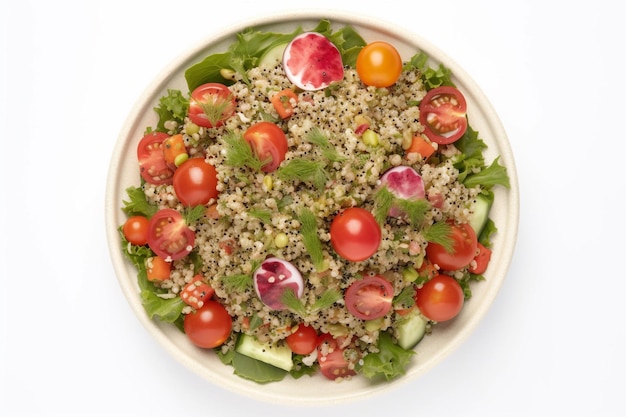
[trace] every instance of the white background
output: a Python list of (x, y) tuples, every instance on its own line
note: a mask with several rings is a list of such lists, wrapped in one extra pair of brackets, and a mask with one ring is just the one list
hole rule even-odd
[(388, 415), (567, 416), (625, 415), (626, 333), (624, 324), (626, 204), (623, 172), (626, 68), (623, 58), (626, 30), (616, 1), (456, 1), (414, 0), (397, 7), (391, 2), (316, 0), (304, 8), (349, 10), (390, 21), (431, 41), (459, 63), (480, 85), (496, 109), (506, 129), (515, 155), (521, 194), (521, 220), (516, 250), (507, 279), (487, 316), (463, 346), (425, 376), (388, 394), (342, 406), (300, 409), (250, 400), (206, 382), (168, 356), (140, 325), (127, 304), (114, 275), (105, 238), (104, 195), (108, 165), (117, 136), (130, 109), (151, 80), (175, 58), (222, 27), (275, 11), (296, 8), (295, 2), (264, 1), (34, 1), (22, 0), (0, 5), (2, 37), (0, 47), (0, 168), (5, 189), (0, 195), (1, 332), (0, 337), (0, 414), (7, 416), (173, 416), (244, 415), (266, 416), (373, 415), (376, 409)]

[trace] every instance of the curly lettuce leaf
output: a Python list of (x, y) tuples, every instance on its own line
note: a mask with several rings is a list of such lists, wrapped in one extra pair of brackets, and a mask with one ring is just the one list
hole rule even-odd
[(412, 350), (406, 350), (394, 343), (391, 335), (386, 332), (382, 332), (379, 337), (378, 346), (380, 352), (367, 354), (363, 359), (363, 364), (361, 370), (364, 375), (370, 379), (381, 376), (388, 380), (405, 374), (407, 366), (410, 363), (411, 357), (416, 353)]
[(168, 121), (175, 121), (179, 124), (183, 123), (188, 111), (189, 104), (189, 100), (184, 96), (180, 90), (167, 89), (167, 95), (162, 96), (159, 100), (159, 105), (154, 109), (160, 119), (157, 124), (156, 131), (168, 133), (168, 131), (163, 124)]

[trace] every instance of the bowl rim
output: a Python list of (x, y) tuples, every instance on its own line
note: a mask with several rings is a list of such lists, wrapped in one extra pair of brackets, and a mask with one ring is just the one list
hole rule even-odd
[[(404, 28), (397, 27), (391, 22), (365, 15), (351, 12), (305, 9), (296, 11), (287, 11), (240, 21), (222, 28), (218, 33), (210, 34), (175, 58), (148, 85), (133, 106), (122, 126), (112, 153), (106, 182), (105, 211), (106, 234), (113, 268), (124, 295), (138, 319), (156, 341), (172, 356), (187, 368), (225, 389), (266, 402), (306, 406), (350, 402), (382, 393), (411, 381), (424, 374), (463, 344), (476, 328), (490, 308), (506, 276), (516, 244), (519, 219), (519, 194), (517, 173), (512, 150), (503, 126), (492, 105), (477, 84), (454, 60), (423, 37)], [(118, 175), (122, 162), (122, 154), (130, 133), (137, 128), (140, 116), (150, 102), (150, 97), (165, 88), (170, 77), (185, 62), (196, 56), (209, 46), (230, 39), (236, 34), (250, 27), (263, 27), (305, 21), (317, 21), (328, 18), (333, 24), (343, 25), (348, 24), (388, 34), (416, 46), (438, 62), (443, 62), (451, 70), (454, 79), (461, 79), (465, 93), (477, 101), (496, 134), (500, 157), (508, 171), (511, 187), (506, 191), (509, 211), (505, 224), (498, 224), (498, 229), (507, 229), (505, 245), (499, 246), (501, 260), (495, 274), (497, 278), (491, 284), (479, 311), (434, 357), (419, 367), (419, 371), (382, 385), (376, 385), (348, 394), (335, 395), (331, 394), (316, 398), (298, 398), (268, 389), (268, 385), (258, 385), (262, 390), (249, 385), (236, 376), (222, 377), (198, 368), (199, 362), (188, 355), (181, 354), (179, 347), (164, 333), (161, 325), (148, 318), (138, 298), (136, 279), (129, 279), (125, 266), (127, 262), (121, 251), (118, 220), (121, 202), (117, 197), (120, 185)]]

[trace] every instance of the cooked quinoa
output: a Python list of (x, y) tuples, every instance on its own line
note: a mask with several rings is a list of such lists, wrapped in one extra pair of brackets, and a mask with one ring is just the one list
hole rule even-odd
[[(288, 310), (274, 311), (261, 302), (252, 286), (235, 291), (225, 285), (225, 277), (252, 273), (255, 266), (270, 255), (290, 262), (302, 273), (305, 285), (302, 301), (310, 307), (328, 288), (336, 288), (342, 292), (364, 273), (382, 274), (393, 284), (395, 296), (412, 283), (404, 281), (402, 271), (421, 262), (427, 243), (419, 230), (400, 218), (390, 218), (382, 228), (382, 239), (378, 252), (363, 262), (349, 262), (335, 254), (330, 244), (329, 226), (334, 216), (344, 208), (357, 206), (373, 211), (373, 195), (379, 186), (381, 175), (392, 166), (411, 165), (423, 178), (427, 197), (441, 194), (444, 202), (441, 208), (431, 208), (426, 217), (426, 224), (450, 218), (465, 224), (472, 213), (474, 200), (481, 187), (467, 188), (457, 180), (458, 172), (450, 161), (427, 163), (416, 153), (405, 155), (412, 137), (423, 132), (417, 105), (426, 93), (417, 70), (404, 72), (396, 83), (388, 88), (367, 87), (361, 83), (354, 69), (346, 69), (343, 81), (323, 90), (298, 92), (298, 104), (293, 115), (284, 121), (279, 118), (270, 101), (273, 94), (293, 86), (278, 63), (275, 68), (254, 68), (248, 72), (249, 84), (239, 81), (229, 87), (237, 101), (236, 113), (221, 128), (201, 129), (190, 136), (187, 119), (184, 125), (165, 123), (171, 134), (182, 132), (191, 157), (206, 154), (206, 160), (217, 168), (219, 197), (214, 202), (217, 215), (203, 217), (193, 228), (196, 234), (195, 247), (202, 260), (201, 273), (233, 318), (233, 330), (230, 338), (221, 348), (223, 352), (233, 349), (237, 333), (246, 332), (263, 341), (281, 343), (295, 323), (308, 323), (320, 333), (353, 336), (354, 347), (362, 352), (375, 351), (379, 332), (393, 327), (394, 311), (390, 311), (375, 329), (356, 318), (345, 308), (343, 299), (336, 301), (331, 308), (301, 316)], [(327, 163), (328, 180), (322, 190), (306, 182), (281, 179), (277, 174), (230, 166), (225, 163), (224, 136), (231, 132), (241, 135), (252, 124), (270, 117), (286, 132), (289, 148), (283, 165), (294, 159), (321, 161), (322, 155), (305, 137), (313, 129), (319, 127), (344, 161)], [(326, 270), (318, 273), (304, 246), (297, 214), (301, 208), (309, 208), (318, 220), (318, 236), (323, 245)], [(175, 297), (196, 273), (188, 260), (174, 261), (170, 279), (155, 284), (169, 291), (162, 297)], [(146, 183), (144, 189), (148, 200), (162, 208), (183, 209), (171, 185), (153, 185)], [(368, 145), (355, 131), (358, 122), (364, 119), (378, 135), (378, 145)], [(439, 146), (439, 152), (448, 155), (458, 151), (452, 146)], [(190, 313), (193, 308), (186, 306), (182, 313)], [(249, 324), (253, 319), (258, 323), (253, 329)]]

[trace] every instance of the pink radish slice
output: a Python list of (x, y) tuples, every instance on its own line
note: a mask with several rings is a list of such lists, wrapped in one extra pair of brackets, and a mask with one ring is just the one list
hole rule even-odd
[(306, 32), (297, 36), (289, 43), (285, 49), (282, 62), (287, 78), (300, 89), (311, 91), (322, 89), (334, 82), (342, 80), (344, 73), (343, 64), (340, 52), (334, 44), (324, 36), (315, 32)]
[(297, 298), (302, 297), (304, 286), (302, 276), (295, 266), (284, 260), (277, 258), (267, 258), (253, 274), (253, 281), (255, 290), (257, 295), (264, 304), (274, 310), (280, 310), (287, 309), (281, 300), (286, 289), (292, 289)]
[[(408, 200), (413, 200), (420, 199), (425, 197), (425, 190), (422, 178), (413, 168), (406, 166), (398, 166), (388, 170), (381, 176), (381, 185), (386, 186), (391, 193), (398, 198)], [(402, 214), (396, 207), (392, 207), (389, 212), (389, 216), (396, 217)]]

